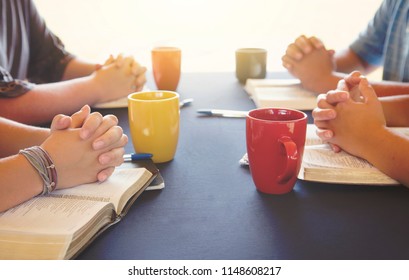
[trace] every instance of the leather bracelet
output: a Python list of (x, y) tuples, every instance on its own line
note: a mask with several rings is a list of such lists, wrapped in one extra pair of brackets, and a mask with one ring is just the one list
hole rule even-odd
[(39, 195), (46, 195), (52, 192), (56, 188), (58, 179), (57, 172), (54, 163), (49, 155), (44, 149), (39, 146), (35, 146), (22, 150), (20, 150), (19, 153), (26, 157), (29, 162), (37, 171), (44, 182), (43, 187), (43, 192)]

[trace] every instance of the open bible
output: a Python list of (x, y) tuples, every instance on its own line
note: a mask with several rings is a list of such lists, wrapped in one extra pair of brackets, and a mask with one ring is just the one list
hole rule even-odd
[(159, 172), (153, 168), (138, 167), (140, 168), (118, 168), (108, 180), (102, 183), (87, 184), (68, 189), (54, 191), (50, 195), (36, 197), (7, 211), (0, 213), (0, 259), (70, 259), (75, 257), (101, 233), (110, 226), (120, 221), (136, 199), (146, 188)]
[[(316, 134), (314, 125), (307, 125), (307, 131), (306, 144), (304, 152), (302, 165), (298, 177), (300, 179), (310, 181), (349, 184), (388, 185), (400, 185), (397, 181), (384, 174), (364, 159), (359, 158), (342, 151), (338, 153), (333, 152), (328, 144), (324, 144)], [(409, 128), (393, 128), (397, 133), (401, 133), (409, 136)]]
[(316, 106), (317, 94), (302, 88), (300, 81), (297, 79), (247, 79), (246, 84), (244, 88), (254, 102), (257, 108), (274, 107), (279, 107), (296, 109), (301, 110), (313, 110)]

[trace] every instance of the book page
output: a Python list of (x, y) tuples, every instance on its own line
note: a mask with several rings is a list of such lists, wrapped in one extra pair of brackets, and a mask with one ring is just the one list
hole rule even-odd
[(302, 165), (298, 177), (298, 178), (303, 180), (330, 183), (352, 184), (379, 185), (395, 185), (399, 184), (397, 181), (389, 177), (365, 160), (354, 156), (342, 151), (338, 153), (333, 152), (329, 146), (330, 145), (316, 145), (305, 147)]
[(257, 107), (257, 108), (272, 107), (280, 107), (296, 109), (303, 110), (311, 110), (316, 107), (316, 95), (313, 93), (305, 90), (298, 86), (289, 86), (287, 87), (277, 87), (265, 88), (267, 87), (256, 88), (254, 93), (252, 97)]
[(95, 216), (99, 211), (108, 205), (108, 203), (93, 201), (78, 200), (67, 198), (55, 199), (51, 197), (44, 196), (34, 198), (7, 211), (0, 213), (0, 231), (10, 230), (15, 232), (24, 231), (28, 231), (31, 233), (37, 233), (53, 235), (62, 233), (72, 234), (87, 223), (91, 217)]
[(303, 89), (298, 79), (248, 79), (244, 88), (253, 100), (257, 108), (272, 107), (283, 107), (304, 110), (310, 110), (316, 107), (316, 100), (317, 94), (307, 90)]
[(94, 201), (76, 200), (75, 199), (63, 198), (56, 199), (51, 197), (44, 196), (42, 197), (37, 197), (7, 211), (0, 213), (0, 259), (60, 259), (69, 258), (76, 252), (70, 249), (73, 244), (77, 244), (76, 251), (83, 245), (104, 225), (111, 223), (113, 219), (114, 212), (112, 204)]
[(306, 141), (303, 159), (303, 163), (304, 167), (314, 167), (337, 168), (360, 168), (375, 169), (370, 163), (365, 160), (351, 155), (343, 151), (337, 153), (333, 152), (330, 146), (322, 141), (317, 135), (316, 132), (317, 127), (311, 123), (307, 125)]
[(265, 87), (275, 87), (298, 86), (302, 85), (299, 79), (289, 78), (287, 79), (248, 79), (247, 78), (246, 83), (244, 88), (249, 95), (253, 94), (256, 88)]
[(409, 127), (393, 127), (392, 130), (397, 134), (399, 134), (403, 136), (409, 137)]
[(306, 146), (317, 145), (321, 145), (325, 143), (320, 139), (316, 133), (316, 131), (317, 127), (313, 124), (307, 124), (306, 140), (305, 145)]
[(81, 248), (103, 227), (113, 223), (117, 216), (114, 207), (114, 202), (118, 205), (116, 209), (121, 209), (131, 196), (138, 191), (148, 182), (152, 175), (147, 169), (143, 168), (117, 169), (108, 180), (100, 184), (89, 184), (63, 190), (58, 190), (47, 196), (36, 197), (7, 211), (0, 213), (0, 258), (15, 259), (57, 259), (70, 258)]
[(354, 169), (358, 168), (363, 169), (368, 169), (370, 170), (375, 169), (370, 163), (365, 160), (351, 155), (343, 151), (337, 153), (333, 152), (329, 145), (324, 144), (320, 145), (306, 146), (304, 151), (303, 162), (305, 168), (310, 167), (340, 168), (350, 168)]
[[(127, 96), (114, 100), (96, 104), (93, 106), (92, 107), (96, 109), (116, 108), (127, 108), (128, 106), (128, 97)], [(142, 90), (143, 91), (150, 91), (150, 89), (145, 85)]]
[(260, 87), (255, 89), (255, 94), (257, 99), (286, 100), (301, 100), (310, 99), (314, 101), (316, 106), (316, 99), (317, 95), (315, 93), (308, 91), (297, 85), (292, 86), (284, 86), (264, 87)]
[[(307, 135), (306, 144), (303, 157), (302, 167), (298, 176), (301, 179), (313, 181), (353, 184), (386, 185), (396, 185), (400, 183), (386, 175), (364, 159), (352, 155), (344, 151), (337, 153), (333, 152), (330, 146), (324, 143), (315, 133), (316, 127), (313, 125), (307, 125)], [(395, 133), (409, 136), (409, 128), (397, 128), (390, 128)]]
[(122, 98), (114, 100), (96, 104), (93, 106), (92, 107), (96, 109), (116, 108), (127, 108), (128, 106), (128, 98), (126, 97), (122, 97)]
[(102, 183), (97, 183), (87, 184), (67, 189), (54, 191), (51, 195), (52, 197), (71, 198), (86, 200), (106, 202), (110, 202), (114, 204), (117, 213), (121, 212), (122, 208), (129, 198), (141, 188), (149, 180), (152, 175), (146, 168), (117, 168), (112, 176), (108, 178), (108, 180)]

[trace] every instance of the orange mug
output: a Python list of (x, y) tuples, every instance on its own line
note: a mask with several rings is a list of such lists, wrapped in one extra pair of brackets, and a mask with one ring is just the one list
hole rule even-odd
[(290, 109), (278, 108), (263, 108), (250, 111), (246, 118), (246, 144), (250, 170), (254, 184), (258, 191), (269, 194), (284, 194), (290, 192), (294, 187), (301, 165), (306, 137), (307, 115), (300, 111)]
[(154, 78), (156, 85), (158, 90), (163, 90), (176, 91), (180, 79), (181, 71), (181, 49), (174, 47), (157, 47), (152, 49), (151, 53), (152, 57), (152, 66)]

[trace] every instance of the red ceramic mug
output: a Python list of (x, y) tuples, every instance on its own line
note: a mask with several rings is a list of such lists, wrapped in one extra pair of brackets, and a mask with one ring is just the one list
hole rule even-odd
[(294, 187), (301, 164), (303, 155), (306, 136), (307, 119), (307, 115), (303, 112), (291, 109), (279, 108), (262, 108), (250, 111), (246, 119), (246, 137), (247, 151), (250, 169), (255, 186), (261, 192), (271, 194), (282, 194), (290, 192)]

